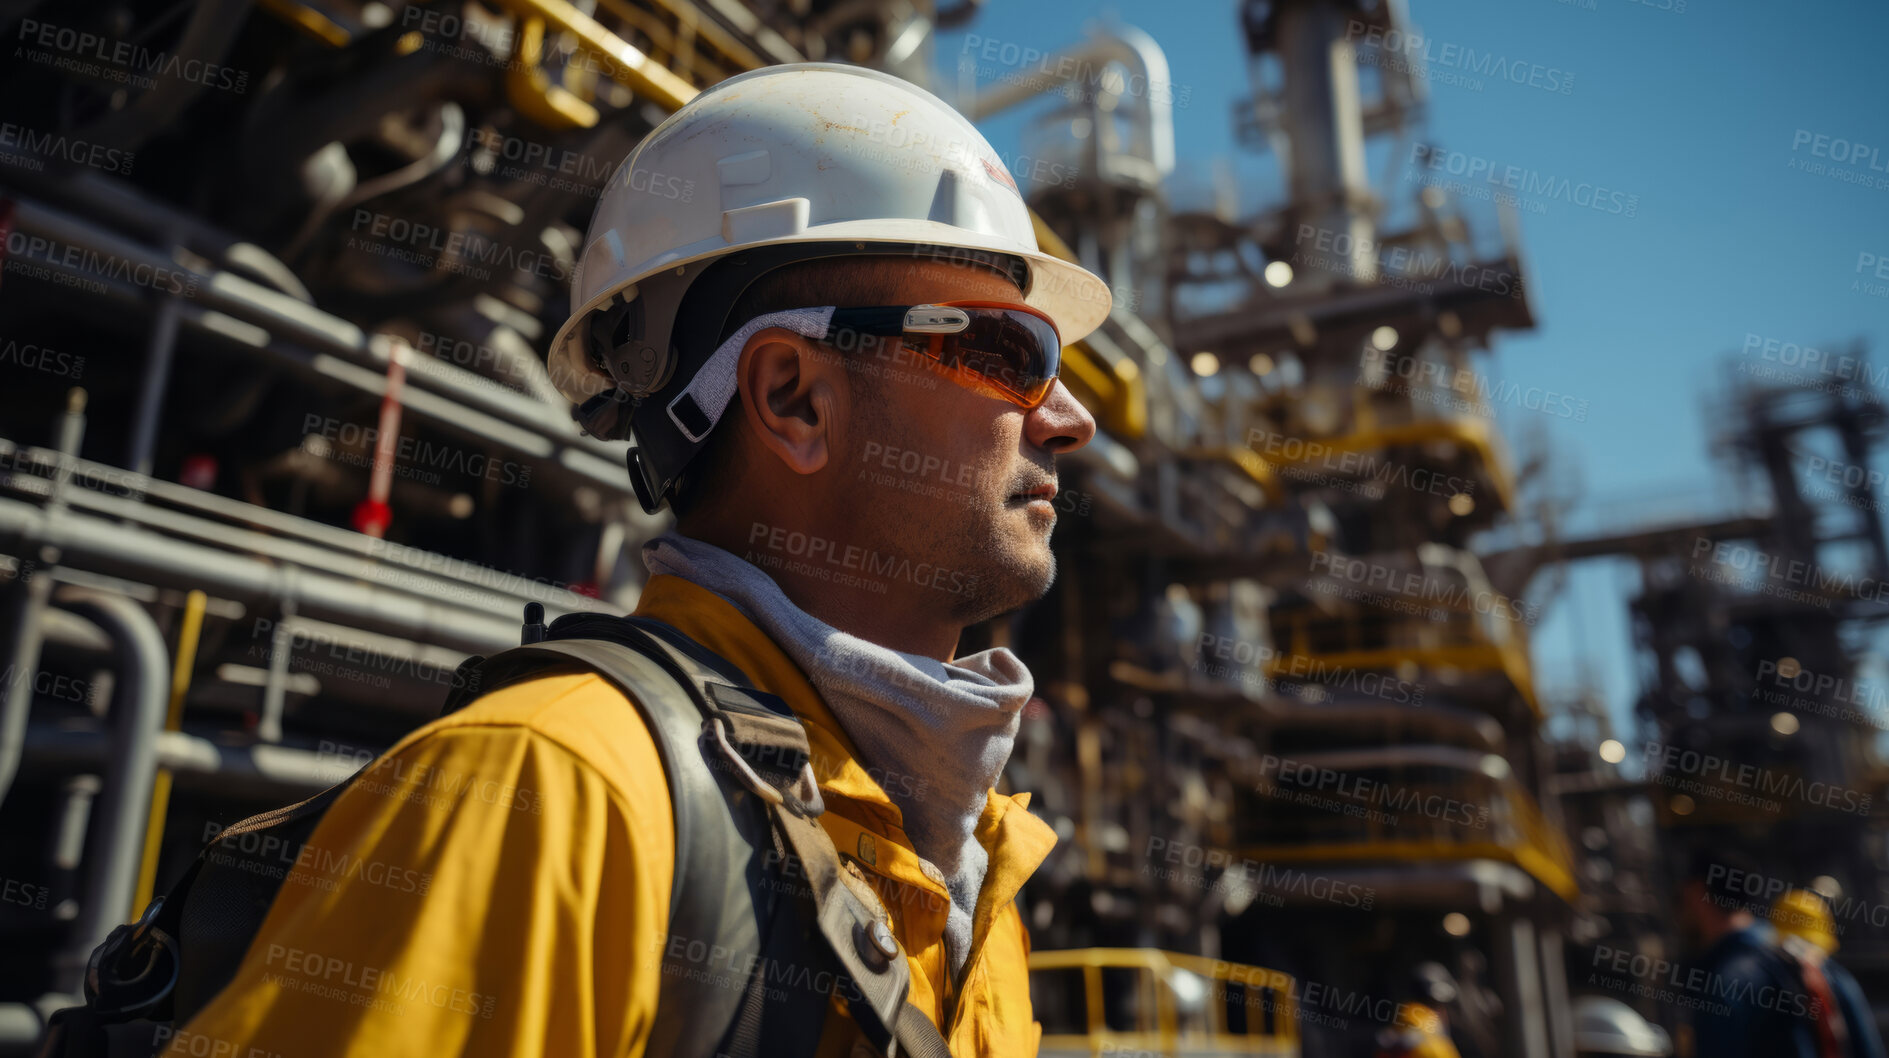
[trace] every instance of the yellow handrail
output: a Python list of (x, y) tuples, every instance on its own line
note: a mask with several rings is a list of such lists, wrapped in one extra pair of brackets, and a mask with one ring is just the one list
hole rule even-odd
[(1285, 497), (1284, 486), (1270, 464), (1248, 447), (1238, 445), (1225, 447), (1196, 447), (1184, 449), (1177, 454), (1189, 459), (1223, 461), (1231, 464), (1243, 472), (1262, 488), (1271, 502), (1281, 502)]
[(330, 19), (323, 13), (307, 5), (288, 0), (259, 0), (259, 6), (294, 26), (304, 33), (332, 47), (344, 47), (353, 39), (347, 30)]
[(1514, 864), (1571, 904), (1579, 897), (1579, 887), (1571, 871), (1556, 859), (1554, 851), (1525, 841), (1507, 845), (1496, 842), (1400, 841), (1371, 842), (1312, 845), (1257, 846), (1242, 849), (1242, 855), (1264, 862), (1312, 862), (1382, 860), (1412, 863), (1439, 860), (1491, 860)]
[(1388, 647), (1324, 653), (1298, 652), (1296, 657), (1277, 659), (1267, 664), (1267, 675), (1299, 675), (1307, 661), (1336, 670), (1376, 671), (1395, 671), (1401, 665), (1412, 664), (1424, 669), (1452, 668), (1467, 671), (1501, 671), (1537, 719), (1545, 719), (1532, 684), (1532, 671), (1524, 653), (1512, 647), (1486, 641), (1431, 647)]
[[(207, 605), (207, 596), (202, 590), (193, 590), (187, 596), (180, 626), (177, 650), (174, 662), (165, 726), (166, 731), (180, 730), (184, 702), (193, 674), (203, 620)], [(153, 893), (172, 783), (170, 770), (161, 768), (156, 772), (138, 881), (132, 905), (126, 912), (132, 921), (150, 903)]]
[[(658, 5), (666, 9), (681, 24), (692, 26), (695, 32), (728, 59), (730, 64), (744, 70), (756, 69), (771, 63), (750, 49), (737, 37), (711, 18), (703, 17), (693, 5), (672, 0), (657, 0)], [(605, 10), (635, 25), (645, 14), (622, 0), (599, 0)], [(636, 27), (659, 45), (673, 48), (673, 39), (666, 43), (653, 30), (662, 23), (650, 17), (652, 25)]]
[(515, 40), (513, 61), (508, 67), (506, 75), (508, 99), (528, 118), (550, 129), (591, 128), (599, 122), (601, 116), (595, 107), (554, 81), (540, 64), (544, 45), (545, 23), (542, 18), (522, 18)]
[[(1294, 977), (1277, 970), (1154, 949), (1128, 948), (1086, 948), (1033, 951), (1028, 959), (1030, 971), (1081, 970), (1084, 974), (1086, 1032), (1080, 1035), (1045, 1033), (1043, 1049), (1083, 1049), (1095, 1054), (1129, 1051), (1179, 1055), (1200, 1052), (1220, 1055), (1297, 1056), (1300, 1042)], [(1173, 982), (1178, 969), (1222, 985), (1235, 985), (1251, 990), (1243, 1002), (1251, 1010), (1263, 991), (1271, 991), (1271, 1031), (1256, 1031), (1250, 1019), (1246, 1034), (1229, 1032), (1226, 1021), (1229, 997), (1218, 988), (1204, 1005), (1209, 1030), (1183, 1033), (1179, 1030)], [(1099, 971), (1106, 969), (1146, 970), (1155, 986), (1154, 1006), (1141, 1005), (1139, 1024), (1129, 1031), (1109, 1029)]]
[(1451, 668), (1473, 672), (1502, 672), (1538, 720), (1545, 718), (1533, 686), (1532, 668), (1523, 634), (1509, 625), (1498, 625), (1503, 634), (1493, 635), (1466, 610), (1444, 607), (1470, 619), (1439, 623), (1412, 616), (1407, 625), (1428, 632), (1438, 631), (1450, 634), (1443, 643), (1398, 643), (1338, 650), (1312, 650), (1309, 626), (1314, 620), (1325, 622), (1334, 619), (1296, 614), (1289, 618), (1285, 638), (1291, 650), (1288, 655), (1268, 662), (1267, 675), (1293, 675), (1292, 666), (1299, 666), (1301, 672), (1308, 661), (1336, 670), (1393, 671), (1409, 663), (1426, 669)]
[(1306, 445), (1300, 455), (1290, 458), (1277, 454), (1266, 457), (1269, 462), (1289, 466), (1319, 458), (1330, 452), (1366, 452), (1396, 446), (1438, 442), (1457, 444), (1474, 450), (1487, 474), (1502, 510), (1512, 509), (1514, 499), (1514, 485), (1498, 435), (1486, 420), (1458, 416), (1414, 421), (1398, 425), (1363, 430), (1333, 437), (1302, 438)]
[(501, 0), (523, 19), (540, 19), (549, 26), (572, 35), (581, 47), (607, 60), (605, 72), (613, 79), (668, 111), (679, 109), (697, 94), (698, 90), (594, 19), (565, 0)]
[[(1565, 838), (1548, 823), (1528, 791), (1513, 780), (1496, 780), (1469, 770), (1458, 783), (1400, 783), (1380, 781), (1372, 789), (1394, 789), (1396, 798), (1379, 802), (1400, 813), (1439, 795), (1468, 807), (1482, 806), (1482, 821), (1456, 817), (1453, 809), (1427, 817), (1430, 825), (1418, 828), (1422, 836), (1411, 837), (1411, 818), (1399, 814), (1383, 821), (1406, 836), (1392, 840), (1371, 813), (1342, 816), (1310, 805), (1302, 815), (1293, 812), (1295, 789), (1289, 785), (1278, 786), (1279, 807), (1265, 814), (1266, 829), (1249, 833), (1240, 854), (1260, 863), (1376, 859), (1398, 861), (1493, 859), (1512, 863), (1570, 901), (1579, 896), (1573, 856)], [(1399, 767), (1394, 761), (1369, 766), (1371, 771)], [(1361, 808), (1370, 801), (1351, 799)]]

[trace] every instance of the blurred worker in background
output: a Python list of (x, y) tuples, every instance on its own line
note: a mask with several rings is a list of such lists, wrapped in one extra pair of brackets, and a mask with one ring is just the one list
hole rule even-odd
[(1482, 951), (1469, 946), (1457, 949), (1453, 975), (1457, 992), (1456, 1002), (1449, 1012), (1449, 1027), (1459, 1050), (1475, 1058), (1496, 1058), (1503, 1050), (1497, 1027), (1503, 1008), (1501, 1000), (1491, 985), (1488, 959)]
[(1795, 968), (1779, 951), (1773, 929), (1753, 913), (1758, 906), (1748, 891), (1750, 880), (1766, 878), (1753, 859), (1736, 848), (1706, 845), (1693, 854), (1679, 893), (1679, 923), (1699, 953), (1691, 967), (1678, 970), (1673, 980), (1654, 983), (1670, 989), (1676, 981), (1692, 1010), (1692, 1055), (1696, 1058), (1816, 1058), (1818, 1052), (1800, 1049), (1799, 1022), (1811, 1012), (1813, 1000), (1804, 990)]
[[(846, 877), (878, 898), (880, 921), (854, 935), (862, 956), (905, 960), (910, 1003), (959, 1057), (1035, 1054), (1025, 929), (1014, 896), (1057, 841), (1020, 796), (995, 792), (1035, 682), (1007, 647), (960, 654), (963, 630), (1043, 597), (1055, 576), (1056, 458), (1088, 443), (1096, 424), (1057, 379), (1061, 351), (1108, 316), (1109, 289), (1082, 268), (1040, 253), (1016, 184), (976, 128), (927, 91), (871, 69), (807, 63), (745, 73), (703, 92), (642, 141), (599, 200), (573, 294), (574, 315), (552, 344), (551, 374), (594, 436), (632, 439), (631, 478), (647, 510), (673, 505), (678, 526), (644, 548), (651, 575), (637, 609), (733, 664), (804, 726), (823, 827)], [(581, 671), (516, 682), (409, 736), (376, 765), (389, 790), (350, 787), (326, 814), (310, 844), (430, 876), (432, 895), (414, 898), (345, 877), (336, 888), (286, 884), (235, 981), (188, 1027), (186, 1035), (293, 1054), (567, 1056), (716, 1053), (731, 1026), (687, 1005), (668, 1007), (663, 956), (674, 906), (723, 892), (727, 878), (672, 878), (680, 847), (664, 765), (636, 709), (611, 683)], [(440, 986), (466, 1003), (338, 1004), (318, 989), (283, 987), (270, 976), (311, 962)], [(813, 1029), (763, 1033), (766, 1055), (871, 1053), (868, 1046), (836, 983), (785, 1015)], [(430, 774), (472, 787), (530, 791), (536, 812), (469, 804), (443, 814), (421, 788)], [(757, 964), (722, 966), (705, 944), (703, 964), (684, 969), (745, 987)], [(761, 946), (769, 986), (781, 961)]]
[(1833, 915), (1823, 896), (1806, 889), (1791, 889), (1774, 902), (1769, 913), (1783, 955), (1796, 967), (1801, 988), (1817, 1000), (1816, 1014), (1799, 1025), (1799, 1053), (1810, 1043), (1817, 1058), (1884, 1058), (1884, 1049), (1867, 1002), (1855, 978), (1831, 957), (1838, 946)]
[(1400, 1003), (1391, 1026), (1379, 1031), (1374, 1058), (1461, 1058), (1451, 1038), (1445, 1008), (1458, 1000), (1458, 987), (1447, 969), (1437, 962), (1427, 961), (1419, 964), (1412, 972), (1409, 989), (1413, 999)]
[(1572, 1004), (1574, 1019), (1574, 1044), (1579, 1058), (1668, 1058), (1673, 1052), (1670, 1039), (1664, 1029), (1651, 1024), (1634, 1009), (1612, 997), (1589, 995), (1576, 998)]

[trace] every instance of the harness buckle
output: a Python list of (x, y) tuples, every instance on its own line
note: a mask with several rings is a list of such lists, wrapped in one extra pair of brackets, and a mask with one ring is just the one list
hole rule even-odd
[(728, 737), (728, 724), (722, 716), (710, 717), (710, 727), (716, 744), (744, 786), (772, 806), (784, 807), (800, 816), (811, 818), (824, 814), (824, 807), (810, 759), (802, 762), (795, 785), (808, 791), (807, 800), (774, 784), (757, 773)]
[[(165, 902), (164, 896), (155, 898), (136, 922), (115, 927), (106, 940), (94, 950), (89, 960), (84, 980), (84, 989), (100, 1015), (134, 1018), (149, 1014), (167, 1001), (181, 977), (181, 959), (175, 939), (155, 924)], [(128, 977), (121, 972), (121, 962), (134, 958), (142, 961)], [(159, 961), (167, 956), (168, 974), (159, 971)]]

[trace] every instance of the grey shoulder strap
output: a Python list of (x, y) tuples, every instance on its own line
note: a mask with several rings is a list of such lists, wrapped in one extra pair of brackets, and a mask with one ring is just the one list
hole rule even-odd
[(586, 620), (574, 627), (552, 629), (554, 637), (509, 651), (495, 659), (573, 662), (609, 678), (635, 702), (653, 735), (667, 774), (675, 818), (677, 857), (658, 1008), (689, 1015), (659, 1017), (649, 1054), (739, 1056), (811, 1051), (819, 1036), (829, 993), (839, 993), (868, 1039), (888, 1057), (950, 1058), (942, 1036), (925, 1016), (906, 1002), (909, 982), (906, 963), (870, 893), (856, 891), (818, 817), (823, 811), (803, 729), (781, 700), (753, 688), (740, 671), (667, 626), (645, 618)]
[[(747, 984), (761, 957), (763, 921), (769, 911), (785, 911), (765, 888), (758, 894), (752, 884), (777, 859), (764, 806), (745, 790), (729, 791), (716, 779), (702, 741), (703, 715), (683, 681), (649, 654), (620, 643), (591, 639), (560, 639), (523, 646), (498, 656), (509, 660), (574, 663), (607, 678), (633, 701), (654, 741), (667, 778), (673, 814), (676, 853), (667, 936), (653, 940), (661, 946), (661, 972), (656, 1021), (645, 1053), (690, 1058), (736, 1053), (723, 1046), (728, 1028), (761, 1015), (771, 1028), (786, 1012), (743, 1010), (757, 1002)], [(803, 1037), (780, 1032), (776, 1043)], [(819, 1027), (816, 1019), (810, 1033), (817, 1040)]]

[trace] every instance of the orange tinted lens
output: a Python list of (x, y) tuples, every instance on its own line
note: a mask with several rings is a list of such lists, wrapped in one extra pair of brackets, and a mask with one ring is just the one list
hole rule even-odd
[(1053, 325), (1032, 313), (1014, 309), (958, 306), (966, 308), (971, 317), (970, 327), (961, 332), (944, 336), (939, 358), (942, 365), (961, 375), (960, 382), (976, 390), (1031, 408), (1040, 404), (1052, 389), (1060, 364), (1060, 340)]

